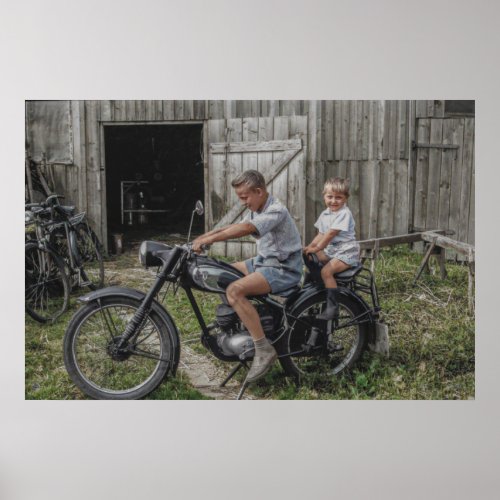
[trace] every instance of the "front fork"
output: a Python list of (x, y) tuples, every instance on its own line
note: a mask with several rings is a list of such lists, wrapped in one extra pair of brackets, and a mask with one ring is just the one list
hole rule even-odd
[(173, 268), (178, 261), (178, 257), (182, 250), (180, 247), (174, 247), (172, 254), (163, 266), (155, 282), (144, 298), (141, 304), (128, 324), (120, 340), (117, 344), (117, 349), (122, 349), (126, 347), (133, 338), (137, 337), (143, 326), (151, 309), (154, 300), (164, 284)]

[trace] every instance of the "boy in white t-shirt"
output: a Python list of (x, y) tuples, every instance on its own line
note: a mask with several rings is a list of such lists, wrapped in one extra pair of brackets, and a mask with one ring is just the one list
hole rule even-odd
[(326, 181), (323, 192), (325, 204), (328, 208), (321, 213), (315, 225), (319, 232), (311, 243), (305, 247), (303, 251), (306, 255), (315, 253), (320, 261), (324, 264), (321, 270), (321, 275), (327, 291), (327, 306), (325, 311), (316, 317), (319, 319), (330, 320), (338, 316), (337, 285), (334, 275), (360, 264), (360, 248), (355, 237), (355, 223), (351, 211), (346, 205), (349, 195), (349, 180), (337, 177)]

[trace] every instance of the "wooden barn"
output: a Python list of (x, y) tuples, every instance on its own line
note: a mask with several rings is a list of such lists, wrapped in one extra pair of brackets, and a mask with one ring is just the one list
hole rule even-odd
[[(76, 101), (26, 101), (26, 145), (27, 163), (38, 164), (54, 191), (65, 195), (67, 204), (72, 203), (87, 213), (91, 223), (107, 246), (113, 233), (155, 225), (180, 233), (187, 230), (187, 220), (197, 198), (202, 200), (206, 208), (204, 223), (206, 229), (240, 220), (242, 212), (230, 184), (232, 178), (244, 169), (254, 168), (262, 172), (272, 193), (287, 205), (304, 239), (309, 240), (315, 232), (313, 224), (323, 207), (322, 188), (326, 178), (337, 175), (351, 178), (351, 194), (349, 205), (355, 216), (359, 239), (389, 236), (427, 229), (448, 229), (454, 231), (454, 239), (474, 244), (474, 162), (475, 114), (474, 101), (426, 100), (337, 100), (269, 101), (178, 100)], [(252, 254), (254, 244), (249, 240), (217, 244), (215, 252), (241, 258)]]

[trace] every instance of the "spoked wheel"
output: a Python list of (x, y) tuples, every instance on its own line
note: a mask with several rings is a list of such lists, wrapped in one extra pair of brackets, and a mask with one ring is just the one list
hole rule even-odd
[(41, 323), (52, 322), (65, 312), (68, 306), (70, 289), (63, 261), (57, 254), (48, 248), (39, 248), (38, 242), (30, 242), (25, 244), (25, 303), (26, 311), (32, 318)]
[(152, 311), (147, 318), (139, 333), (127, 343), (121, 345), (122, 336), (127, 326), (140, 304), (137, 300), (125, 297), (104, 297), (98, 302), (93, 302), (81, 308), (73, 317), (66, 332), (64, 340), (64, 359), (67, 370), (74, 383), (86, 394), (95, 399), (139, 399), (154, 390), (176, 365), (177, 332), (174, 324)]
[(81, 267), (81, 275), (83, 282), (93, 290), (104, 286), (104, 265), (100, 242), (94, 232), (85, 224), (79, 224), (76, 228), (76, 236), (77, 258)]
[[(326, 295), (311, 298), (294, 311), (294, 315), (304, 321), (292, 321), (287, 334), (288, 349), (291, 354), (286, 365), (282, 364), (285, 371), (297, 378), (309, 375), (332, 376), (352, 367), (364, 350), (368, 336), (368, 324), (352, 320), (365, 312), (360, 305), (348, 296), (340, 295), (339, 300), (339, 320), (327, 322), (316, 320), (317, 315), (321, 313), (326, 306)], [(304, 347), (310, 338), (312, 331), (311, 325), (317, 325), (319, 330), (315, 345), (307, 352), (308, 347)]]

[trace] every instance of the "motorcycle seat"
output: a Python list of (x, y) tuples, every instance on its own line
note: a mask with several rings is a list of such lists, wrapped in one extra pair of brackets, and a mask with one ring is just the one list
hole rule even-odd
[(335, 278), (342, 280), (345, 280), (350, 279), (357, 275), (363, 268), (363, 267), (364, 266), (360, 265), (358, 266), (352, 267), (340, 273), (335, 274)]

